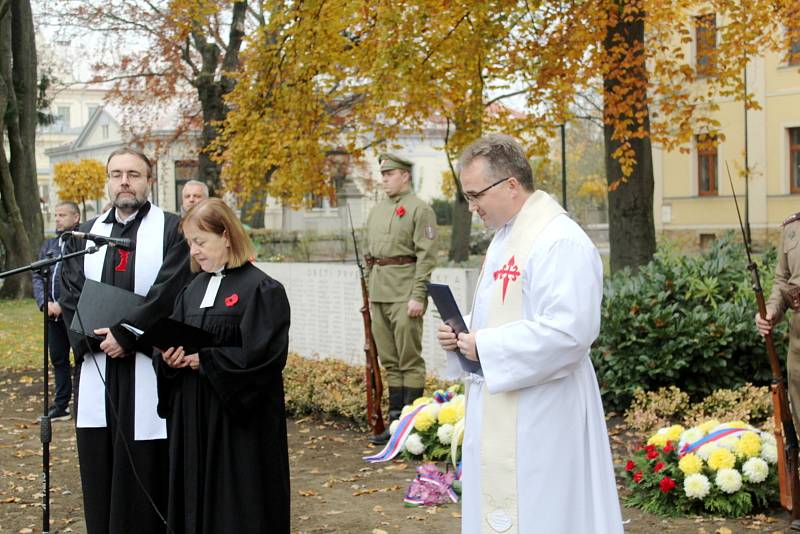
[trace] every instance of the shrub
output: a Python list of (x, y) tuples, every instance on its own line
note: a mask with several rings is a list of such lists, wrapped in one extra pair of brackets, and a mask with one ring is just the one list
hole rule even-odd
[[(694, 402), (717, 389), (733, 388), (748, 382), (765, 385), (771, 377), (763, 341), (755, 330), (753, 319), (756, 308), (743, 248), (730, 231), (702, 255), (682, 255), (667, 246), (661, 249), (650, 263), (640, 268), (636, 275), (626, 269), (608, 278), (605, 285), (601, 332), (592, 350), (592, 357), (606, 406), (615, 409), (626, 407), (638, 387), (648, 391), (678, 383)], [(757, 259), (765, 294), (769, 291), (776, 254), (772, 249)], [(784, 321), (775, 331), (776, 347), (786, 347), (786, 325)]]
[(437, 225), (444, 226), (452, 225), (453, 213), (453, 202), (449, 200), (441, 198), (434, 198), (431, 202), (431, 206), (435, 212)]
[(722, 389), (714, 391), (697, 404), (690, 404), (688, 395), (675, 386), (648, 392), (638, 389), (634, 392), (633, 400), (624, 415), (624, 422), (637, 436), (647, 436), (662, 427), (668, 426), (670, 421), (683, 420), (689, 425), (696, 425), (706, 420), (731, 421), (743, 421), (770, 431), (774, 428), (771, 395), (768, 386), (756, 387), (749, 383), (735, 389)]
[[(367, 429), (366, 410), (365, 381), (364, 367), (351, 365), (335, 359), (314, 360), (290, 354), (283, 372), (287, 411), (291, 416), (318, 415), (328, 415), (348, 419), (361, 428)], [(428, 375), (425, 390), (431, 392), (438, 389), (445, 389), (453, 384)], [(383, 376), (384, 396), (382, 400), (382, 412), (385, 419), (388, 412), (386, 397), (387, 380)]]

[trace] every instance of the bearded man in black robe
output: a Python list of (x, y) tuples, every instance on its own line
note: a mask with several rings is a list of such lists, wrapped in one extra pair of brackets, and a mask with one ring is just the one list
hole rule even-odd
[[(150, 351), (136, 346), (136, 336), (122, 324), (146, 330), (158, 320), (171, 314), (176, 296), (191, 278), (187, 245), (178, 230), (179, 217), (150, 204), (148, 197), (153, 180), (151, 161), (140, 151), (125, 146), (111, 153), (107, 163), (107, 186), (112, 208), (98, 217), (83, 224), (79, 231), (111, 237), (131, 238), (136, 244), (132, 250), (104, 246), (98, 252), (66, 261), (62, 269), (60, 304), (67, 324), (71, 324), (86, 278), (137, 293), (143, 297), (143, 302), (127, 311), (124, 320), (94, 331), (103, 341), (90, 340), (70, 331), (70, 341), (76, 357), (76, 431), (87, 533), (137, 534), (163, 532), (168, 482), (168, 456), (166, 424), (156, 413), (157, 393)], [(91, 244), (75, 238), (67, 242), (66, 253), (82, 249)]]

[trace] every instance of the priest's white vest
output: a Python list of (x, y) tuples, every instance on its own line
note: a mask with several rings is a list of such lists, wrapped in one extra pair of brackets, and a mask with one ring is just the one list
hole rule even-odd
[[(142, 220), (137, 232), (134, 274), (135, 278), (134, 293), (145, 296), (155, 281), (163, 262), (164, 225), (165, 218), (164, 211), (152, 204), (149, 211)], [(134, 440), (167, 439), (166, 421), (157, 415), (157, 389), (155, 373), (150, 358), (137, 351), (135, 358)], [(105, 393), (106, 353), (98, 352), (86, 357), (81, 367), (78, 400), (76, 426), (80, 428), (107, 428)], [(106, 246), (102, 246), (96, 253), (84, 256), (84, 274), (87, 279), (101, 281), (106, 254)], [(107, 211), (96, 219), (90, 232), (101, 236), (111, 236), (113, 223), (104, 223)], [(87, 248), (92, 244), (87, 242)]]
[[(507, 534), (518, 534), (518, 517), (516, 461), (517, 455), (517, 407), (518, 395), (516, 391), (492, 394), (484, 386), (480, 448), (481, 510), (482, 524), (481, 531), (488, 534), (499, 532)], [(523, 275), (532, 276), (524, 272), (533, 244), (544, 228), (556, 217), (567, 213), (544, 191), (536, 191), (527, 200), (513, 222), (504, 256), (505, 260), (502, 268), (493, 273), (481, 273), (479, 281), (485, 276), (493, 276), (490, 300), (490, 308), (486, 327), (497, 327), (523, 318)]]

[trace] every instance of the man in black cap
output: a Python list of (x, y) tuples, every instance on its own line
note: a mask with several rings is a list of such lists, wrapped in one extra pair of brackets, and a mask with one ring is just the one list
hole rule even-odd
[[(367, 220), (368, 253), (366, 257), (368, 272), (373, 331), (381, 364), (386, 370), (389, 392), (389, 422), (398, 419), (404, 405), (423, 395), (426, 375), (425, 362), (421, 355), (422, 317), (427, 303), (427, 285), (436, 260), (436, 236), (435, 215), (431, 207), (418, 198), (412, 191), (412, 163), (393, 154), (382, 154), (379, 158), (383, 189), (387, 196), (372, 209)], [(389, 437), (389, 431), (369, 439), (376, 444), (386, 443)]]

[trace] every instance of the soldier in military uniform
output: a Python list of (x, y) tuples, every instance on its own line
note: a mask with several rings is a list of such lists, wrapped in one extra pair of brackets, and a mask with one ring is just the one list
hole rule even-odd
[(791, 321), (789, 349), (787, 359), (788, 383), (788, 391), (791, 403), (795, 428), (800, 432), (800, 371), (800, 313), (797, 313), (800, 308), (800, 213), (796, 213), (783, 221), (780, 237), (777, 263), (771, 295), (766, 304), (768, 316), (764, 320), (757, 313), (755, 320), (759, 332), (764, 335), (770, 332), (775, 324), (782, 319), (788, 307), (794, 310)]
[[(379, 158), (382, 186), (387, 197), (375, 206), (370, 213), (367, 222), (368, 253), (365, 257), (368, 269), (373, 332), (381, 364), (386, 370), (389, 393), (389, 422), (398, 418), (404, 405), (422, 395), (426, 376), (425, 362), (421, 355), (422, 317), (427, 303), (427, 284), (435, 264), (435, 215), (431, 207), (419, 199), (411, 189), (411, 177), (412, 163), (392, 154), (382, 154)], [(388, 431), (381, 435), (369, 438), (374, 444), (386, 443), (389, 436)]]

